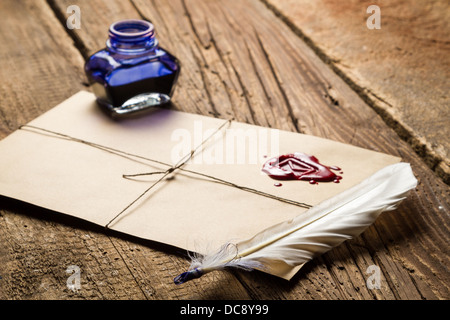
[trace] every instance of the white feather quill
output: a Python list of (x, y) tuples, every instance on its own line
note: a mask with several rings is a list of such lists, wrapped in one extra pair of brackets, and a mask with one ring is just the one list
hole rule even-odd
[(294, 218), (290, 220), (271, 227), (265, 230), (248, 240), (234, 244), (228, 243), (214, 253), (203, 256), (199, 255), (192, 257), (191, 265), (188, 271), (181, 274), (173, 280), (177, 285), (199, 277), (212, 271), (232, 267), (250, 270), (256, 269), (271, 272), (280, 267), (299, 268), (312, 259), (326, 252), (344, 241), (357, 236), (373, 223), (382, 212), (394, 210), (405, 197), (410, 190), (416, 187), (417, 181), (412, 172), (410, 165), (406, 163), (398, 163), (384, 168), (359, 184), (330, 199), (323, 202)]

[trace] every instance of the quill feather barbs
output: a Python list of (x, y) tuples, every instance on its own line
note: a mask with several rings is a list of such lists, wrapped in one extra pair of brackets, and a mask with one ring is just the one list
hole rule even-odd
[(383, 168), (359, 184), (319, 204), (289, 221), (284, 222), (266, 229), (250, 239), (236, 244), (226, 244), (216, 252), (194, 258), (188, 271), (176, 277), (173, 282), (180, 284), (199, 277), (212, 271), (232, 267), (250, 270), (272, 271), (282, 265), (293, 267), (300, 267), (310, 260), (326, 252), (346, 240), (356, 237), (372, 224), (382, 212), (394, 210), (411, 189), (415, 188), (417, 181), (412, 172), (410, 165), (406, 163), (399, 163)]

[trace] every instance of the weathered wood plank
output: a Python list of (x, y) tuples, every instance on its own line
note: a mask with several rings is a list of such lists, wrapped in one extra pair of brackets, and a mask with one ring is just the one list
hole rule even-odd
[(76, 5), (80, 10), (81, 15), (80, 24), (80, 29), (68, 30), (75, 44), (85, 59), (98, 50), (104, 48), (107, 40), (109, 26), (114, 22), (125, 19), (140, 19), (139, 15), (130, 1), (113, 1), (109, 2), (97, 1), (94, 2), (86, 1), (61, 2), (53, 0), (46, 0), (63, 26), (68, 18), (67, 8), (72, 5)]
[[(330, 65), (351, 84), (400, 136), (411, 144), (414, 150), (423, 157), (425, 162), (441, 176), (446, 182), (450, 184), (450, 143), (448, 137), (450, 133), (450, 99), (449, 95), (450, 63), (450, 3), (446, 1), (426, 1), (404, 0), (395, 2), (379, 0), (375, 1), (351, 1), (325, 0), (316, 1), (300, 0), (264, 0), (295, 32), (305, 38)], [(370, 5), (378, 5), (381, 11), (381, 29), (367, 29), (366, 21), (372, 13), (365, 12)]]
[[(22, 13), (39, 20), (44, 10), (48, 24), (54, 25), (52, 38), (64, 39), (65, 46), (70, 42), (62, 29), (67, 5), (78, 4), (82, 11), (82, 29), (69, 31), (83, 57), (103, 47), (109, 23), (119, 19), (141, 16), (154, 22), (161, 44), (182, 60), (183, 69), (174, 98), (174, 106), (181, 110), (222, 117), (235, 116), (237, 120), (320, 136), (400, 156), (411, 163), (420, 185), (397, 211), (382, 216), (361, 236), (311, 262), (290, 283), (262, 273), (215, 273), (183, 286), (173, 286), (172, 277), (186, 268), (188, 261), (168, 248), (153, 243), (143, 242), (103, 231), (35, 208), (22, 208), (15, 203), (1, 201), (7, 207), (0, 218), (0, 226), (5, 232), (0, 235), (2, 261), (8, 262), (0, 266), (0, 274), (14, 274), (3, 279), (7, 285), (0, 287), (0, 296), (17, 298), (112, 299), (116, 298), (157, 299), (378, 299), (445, 299), (449, 297), (448, 253), (446, 249), (448, 241), (448, 189), (421, 160), (345, 82), (334, 74), (300, 38), (259, 1), (154, 1), (136, 0), (131, 3), (111, 0), (96, 1), (94, 10), (91, 1), (49, 1), (61, 23), (59, 27), (43, 1), (38, 2), (39, 8)], [(79, 265), (82, 271), (82, 289), (77, 294), (67, 290), (65, 269), (68, 263)], [(380, 267), (382, 274), (382, 289), (370, 290), (366, 284), (366, 268), (371, 265)], [(7, 90), (11, 103), (1, 105), (6, 120), (11, 118), (10, 104), (19, 104), (14, 100), (15, 90)], [(15, 11), (16, 19), (24, 18)], [(25, 52), (33, 51), (30, 45)], [(81, 70), (74, 72), (82, 77)], [(74, 64), (77, 70), (82, 64)]]
[[(0, 118), (1, 137), (5, 136), (22, 124), (27, 122), (62, 101), (68, 96), (83, 88), (84, 77), (81, 73), (83, 60), (49, 9), (43, 1), (1, 1), (0, 9), (3, 14), (0, 38), (3, 44), (0, 49), (0, 57), (2, 64), (0, 71), (1, 84)], [(54, 289), (65, 288), (59, 282), (67, 267), (66, 263), (70, 256), (70, 247), (64, 244), (74, 237), (70, 228), (61, 233), (58, 226), (19, 212), (21, 208), (15, 207), (13, 211), (7, 210), (7, 201), (1, 198), (0, 235), (0, 253), (1, 257), (0, 270), (0, 295), (1, 299), (51, 298), (59, 295)], [(67, 294), (62, 289), (59, 293), (61, 297)], [(45, 228), (45, 233), (40, 232)]]
[[(218, 275), (220, 281), (226, 283), (230, 291), (216, 288), (216, 283), (209, 281), (187, 288), (175, 290), (172, 279), (184, 265), (185, 259), (173, 252), (166, 252), (163, 247), (128, 239), (118, 234), (107, 232), (103, 229), (9, 199), (0, 198), (0, 299), (156, 299), (217, 298), (230, 299), (247, 297), (244, 289), (234, 277), (228, 274)], [(1, 85), (0, 122), (2, 138), (20, 125), (29, 121), (80, 90), (85, 89), (84, 60), (64, 28), (65, 24), (60, 23), (46, 2), (33, 0), (20, 2), (5, 0), (0, 3), (1, 12), (5, 15), (0, 32), (0, 39), (3, 44), (0, 49), (0, 56), (3, 66), (0, 70)], [(65, 271), (72, 265), (78, 266), (80, 271), (81, 289), (75, 292), (68, 289), (66, 282), (70, 275)], [(116, 5), (122, 9), (107, 11), (110, 19), (125, 18), (133, 9), (132, 5), (125, 12), (123, 5)], [(107, 16), (103, 14), (106, 24), (110, 23)], [(67, 8), (61, 8), (64, 14)], [(87, 14), (84, 21), (89, 21)]]
[[(1, 257), (0, 272), (1, 276), (0, 297), (4, 299), (48, 299), (117, 297), (125, 293), (136, 295), (136, 291), (132, 292), (128, 290), (114, 292), (110, 288), (101, 285), (102, 278), (124, 269), (118, 261), (109, 261), (110, 257), (104, 257), (97, 247), (109, 246), (112, 241), (104, 235), (69, 227), (52, 220), (52, 215), (44, 211), (2, 198), (1, 203)], [(83, 59), (45, 1), (2, 1), (0, 5), (4, 17), (0, 35), (3, 44), (0, 49), (2, 64), (0, 71), (2, 95), (0, 103), (2, 136), (6, 135), (22, 124), (34, 118), (78, 91), (84, 89)], [(69, 276), (65, 271), (71, 265), (77, 265), (83, 268), (95, 270), (88, 274), (94, 281), (88, 281), (84, 287), (83, 296), (72, 293), (66, 286), (66, 281)], [(125, 277), (121, 283), (127, 289)], [(87, 281), (83, 272), (81, 281)]]
[[(316, 135), (400, 156), (406, 161), (411, 162), (420, 181), (420, 186), (399, 210), (382, 218), (362, 237), (325, 255), (323, 261), (313, 262), (310, 270), (300, 275), (287, 286), (292, 290), (286, 290), (286, 284), (261, 273), (238, 273), (253, 298), (272, 298), (279, 296), (295, 299), (312, 298), (316, 294), (323, 298), (354, 299), (376, 298), (399, 299), (448, 297), (448, 255), (440, 256), (434, 251), (448, 239), (448, 224), (445, 217), (448, 189), (423, 163), (418, 157), (349, 86), (332, 72), (302, 40), (258, 1), (169, 1), (171, 2), (136, 0), (135, 4), (142, 16), (154, 22), (161, 37), (161, 42), (183, 60), (185, 72), (175, 98), (175, 105), (184, 110), (213, 111), (207, 106), (212, 105), (220, 117), (231, 112), (238, 120)], [(368, 289), (364, 282), (354, 283), (369, 277), (365, 272), (369, 265), (380, 265), (386, 286), (376, 293)], [(190, 101), (194, 87), (186, 87), (186, 83), (200, 84), (195, 88), (204, 94), (204, 101)], [(362, 251), (367, 258), (366, 263), (355, 264)], [(320, 270), (321, 263), (325, 264), (327, 270)], [(430, 273), (429, 265), (437, 269)], [(309, 293), (305, 294), (301, 288), (305, 287)], [(268, 290), (260, 290), (266, 284)]]
[[(142, 16), (155, 23), (161, 44), (181, 58), (184, 66), (174, 101), (176, 107), (186, 111), (223, 116), (234, 115), (238, 120), (322, 136), (394, 154), (412, 157), (419, 169), (425, 170), (424, 176), (429, 176), (419, 159), (411, 155), (411, 149), (399, 141), (395, 133), (386, 129), (385, 124), (349, 88), (324, 66), (312, 51), (270, 13), (255, 2), (233, 2), (232, 6), (217, 2), (213, 3), (185, 1), (160, 2), (134, 1)], [(393, 253), (386, 251), (382, 259), (371, 258), (370, 264), (386, 261), (386, 274), (393, 273), (386, 283), (390, 285), (380, 297), (389, 298), (406, 298), (409, 291), (416, 297), (423, 295), (415, 287), (414, 280), (409, 278), (409, 272), (400, 265), (390, 265)], [(309, 292), (325, 288), (344, 286), (327, 298), (366, 297), (375, 295), (367, 290), (362, 294), (357, 293), (352, 283), (334, 284), (343, 274), (329, 265), (323, 281), (320, 276), (315, 285), (306, 285)], [(263, 290), (253, 293), (253, 287), (247, 284), (252, 297), (264, 297), (285, 296), (284, 287), (280, 286), (280, 292)], [(402, 289), (397, 288), (393, 279), (406, 279)], [(252, 276), (243, 274), (242, 282), (254, 283)], [(367, 256), (381, 253), (367, 249)], [(435, 297), (436, 293), (427, 291), (426, 297)], [(267, 281), (266, 275), (254, 274)], [(445, 268), (440, 276), (447, 277)], [(254, 14), (241, 17), (246, 12)], [(297, 293), (288, 297), (298, 298)], [(365, 271), (367, 265), (358, 268)], [(329, 125), (340, 122), (341, 126)], [(361, 279), (365, 276), (359, 271)], [(272, 290), (274, 285), (269, 281)], [(375, 233), (374, 238), (380, 237)]]
[[(0, 111), (0, 133), (2, 138), (20, 125), (32, 119), (63, 100), (68, 94), (72, 94), (83, 88), (82, 59), (59, 24), (55, 26), (56, 21), (51, 10), (42, 7), (41, 2), (26, 1), (22, 3), (13, 1), (2, 1), (0, 7), (3, 14), (0, 36), (3, 44), (0, 49), (0, 58), (2, 62), (2, 68), (0, 68)], [(32, 13), (28, 18), (27, 13)]]

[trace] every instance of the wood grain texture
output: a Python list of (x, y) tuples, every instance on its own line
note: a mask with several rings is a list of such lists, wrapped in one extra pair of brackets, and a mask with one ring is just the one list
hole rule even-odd
[[(209, 298), (212, 291), (214, 297), (229, 299), (246, 297), (246, 292), (235, 278), (228, 274), (216, 276), (232, 290), (226, 291), (216, 288), (216, 283), (211, 281), (203, 283), (202, 287), (174, 290), (172, 279), (184, 265), (185, 259), (175, 252), (165, 254), (164, 247), (135, 241), (131, 242), (121, 235), (108, 233), (102, 228), (94, 227), (54, 213), (9, 199), (0, 198), (0, 299), (160, 299)], [(9, 0), (0, 2), (1, 12), (7, 12), (0, 33), (2, 44), (0, 51), (4, 64), (0, 69), (2, 98), (0, 102), (1, 129), (2, 137), (56, 105), (80, 90), (85, 90), (84, 60), (78, 49), (79, 43), (73, 42), (49, 5), (44, 1), (31, 0), (18, 2)], [(75, 292), (68, 289), (66, 282), (70, 275), (65, 271), (73, 264), (80, 268), (82, 290)], [(119, 10), (111, 12), (111, 19), (116, 18), (125, 13)]]
[(55, 18), (52, 12), (43, 1), (26, 1), (22, 2), (10, 1), (2, 1), (0, 5), (1, 13), (5, 12), (0, 30), (0, 38), (3, 44), (0, 48), (0, 55), (2, 63), (0, 70), (0, 111), (0, 134), (2, 138), (20, 125), (29, 121), (65, 99), (68, 94), (72, 94), (84, 88), (82, 84), (84, 77), (82, 73), (83, 59), (72, 45), (63, 28)]
[[(450, 185), (450, 101), (449, 90), (450, 68), (450, 4), (447, 0), (433, 1), (404, 0), (395, 2), (385, 1), (353, 0), (349, 1), (327, 0), (312, 1), (304, 0), (263, 0), (266, 4), (280, 16), (292, 29), (309, 43), (334, 70), (344, 77), (347, 81), (384, 119), (400, 136), (411, 144), (413, 148), (424, 160), (446, 183)], [(365, 11), (371, 5), (378, 5), (381, 11), (381, 29), (367, 29), (366, 21), (371, 14)]]
[[(175, 109), (223, 118), (233, 116), (239, 121), (319, 136), (399, 156), (411, 164), (420, 183), (396, 211), (384, 214), (358, 238), (347, 242), (309, 263), (289, 282), (258, 272), (249, 273), (237, 271), (212, 273), (182, 286), (174, 286), (171, 279), (190, 264), (184, 253), (160, 244), (138, 240), (40, 209), (5, 199), (1, 199), (0, 236), (1, 275), (0, 298), (27, 299), (49, 298), (64, 299), (370, 299), (449, 299), (448, 217), (449, 189), (432, 171), (405, 141), (401, 139), (365, 101), (324, 63), (310, 47), (263, 3), (257, 0), (205, 1), (96, 0), (94, 5), (87, 0), (28, 1), (36, 5), (21, 13), (36, 19), (38, 28), (44, 23), (55, 26), (40, 37), (58, 38), (61, 43), (47, 48), (61, 55), (61, 46), (70, 50), (54, 62), (65, 66), (69, 65), (75, 77), (68, 77), (69, 84), (59, 87), (58, 98), (67, 97), (84, 82), (80, 59), (103, 47), (109, 24), (119, 19), (141, 17), (154, 22), (160, 44), (179, 58), (183, 66), (173, 103)], [(21, 108), (24, 117), (30, 119), (44, 110), (29, 110), (26, 106), (33, 100), (17, 100), (19, 89), (9, 89), (4, 92), (10, 103), (1, 105), (2, 118), (5, 134), (12, 131), (20, 119), (7, 128), (8, 121), (14, 121), (15, 108)], [(82, 28), (78, 30), (64, 30), (67, 5), (78, 4), (82, 11)], [(81, 267), (82, 287), (77, 293), (67, 289), (65, 269), (71, 264)], [(367, 287), (367, 267), (377, 265), (381, 271), (381, 289), (374, 290)], [(40, 55), (37, 63), (47, 79), (41, 86), (50, 88), (59, 82), (45, 66), (50, 62)], [(22, 35), (24, 56), (30, 55), (35, 48), (32, 40)], [(8, 24), (15, 26), (21, 17), (16, 11)], [(35, 89), (33, 80), (22, 80), (22, 86)], [(13, 10), (14, 0), (2, 2), (5, 9)]]

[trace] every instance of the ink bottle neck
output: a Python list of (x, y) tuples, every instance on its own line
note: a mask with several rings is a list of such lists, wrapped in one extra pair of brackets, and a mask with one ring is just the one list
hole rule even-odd
[(109, 29), (109, 38), (106, 44), (110, 51), (126, 55), (128, 54), (133, 55), (137, 55), (151, 51), (156, 49), (158, 45), (158, 42), (155, 36), (154, 27), (150, 22), (141, 20), (124, 20), (112, 24)]

